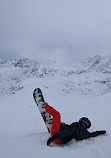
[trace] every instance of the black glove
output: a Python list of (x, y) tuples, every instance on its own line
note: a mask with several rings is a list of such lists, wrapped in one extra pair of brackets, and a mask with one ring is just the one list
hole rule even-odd
[(106, 132), (107, 131), (104, 130), (100, 131), (100, 134), (105, 134)]
[(97, 135), (104, 134), (107, 132), (104, 130), (100, 131), (97, 131), (95, 132), (99, 134)]
[(49, 140), (48, 138), (47, 145), (51, 145), (49, 144), (54, 141), (56, 139), (60, 139), (60, 137), (59, 133), (54, 134), (51, 138), (50, 136)]

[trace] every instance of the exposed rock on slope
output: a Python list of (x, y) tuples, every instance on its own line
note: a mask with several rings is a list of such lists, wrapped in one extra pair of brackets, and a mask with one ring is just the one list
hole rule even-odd
[(29, 79), (34, 79), (49, 78), (49, 85), (51, 80), (55, 78), (55, 82), (60, 82), (60, 84), (62, 84), (63, 89), (61, 90), (66, 93), (70, 93), (70, 91), (78, 92), (84, 95), (92, 94), (93, 95), (101, 95), (108, 92), (111, 92), (111, 55), (108, 55), (103, 57), (101, 56), (96, 56), (85, 61), (80, 63), (68, 63), (62, 64), (58, 63), (48, 64), (44, 64), (26, 59), (17, 59), (13, 60), (9, 59), (0, 61), (0, 95), (5, 94), (13, 94), (21, 90), (26, 86), (25, 82)]

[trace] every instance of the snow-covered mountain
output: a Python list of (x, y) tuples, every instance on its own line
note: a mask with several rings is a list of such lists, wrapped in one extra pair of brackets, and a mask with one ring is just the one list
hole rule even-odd
[[(79, 63), (56, 63), (58, 62), (50, 63), (40, 63), (38, 60), (34, 61), (27, 59), (14, 59), (0, 60), (0, 158), (38, 158), (36, 157), (45, 158), (55, 158), (59, 157), (68, 158), (66, 157), (75, 158), (95, 158), (93, 157), (102, 158), (111, 158), (111, 98), (111, 54), (106, 56), (96, 56)], [(44, 95), (45, 100), (52, 106), (61, 113), (61, 117), (62, 121), (69, 124), (76, 121), (83, 116), (87, 117), (92, 121), (92, 125), (88, 132), (92, 132), (98, 130), (106, 130), (107, 134), (103, 136), (100, 136), (81, 141), (75, 141), (74, 139), (67, 144), (59, 146), (59, 145), (52, 144), (52, 148), (46, 145), (47, 140), (50, 136), (47, 130), (37, 107), (34, 101), (33, 96), (33, 90), (38, 87), (41, 88)]]
[[(29, 60), (29, 59), (18, 59), (13, 60), (9, 59), (0, 61), (0, 95), (5, 94), (14, 94), (18, 91), (21, 90), (27, 86), (29, 86), (28, 81), (28, 80), (33, 79), (48, 78), (50, 79), (48, 80), (53, 80), (53, 77), (59, 77), (60, 79), (60, 84), (62, 84), (62, 90), (67, 93), (70, 93), (70, 91), (75, 91), (83, 94), (84, 95), (89, 95), (87, 94), (96, 95), (100, 95), (111, 91), (111, 55), (106, 55), (108, 56), (96, 56), (85, 61), (80, 63), (62, 63), (45, 64)], [(49, 86), (53, 86), (52, 84), (48, 85), (43, 85), (47, 87)]]

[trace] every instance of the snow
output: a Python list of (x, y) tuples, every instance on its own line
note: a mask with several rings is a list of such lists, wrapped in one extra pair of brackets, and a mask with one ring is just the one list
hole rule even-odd
[[(111, 81), (110, 72), (111, 62), (107, 68), (107, 73), (103, 72), (103, 64), (108, 63), (110, 58), (105, 57), (101, 57), (101, 63), (96, 63), (96, 67), (92, 68), (91, 65), (93, 66), (98, 57), (86, 61), (82, 63), (72, 63), (62, 64), (58, 63), (50, 64), (36, 64), (31, 61), (31, 64), (28, 59), (28, 67), (26, 66), (27, 64), (26, 60), (23, 60), (23, 64), (15, 67), (13, 63), (18, 63), (17, 60), (12, 62), (6, 61), (3, 65), (3, 60), (0, 66), (0, 132), (0, 157), (3, 158), (29, 158), (33, 158), (37, 157), (44, 158), (48, 157), (51, 158), (63, 157), (78, 158), (84, 157), (89, 158), (95, 158), (93, 157), (102, 158), (111, 158), (111, 111), (110, 102), (111, 90), (110, 85)], [(64, 145), (56, 145), (52, 142), (52, 148), (46, 145), (47, 140), (50, 136), (47, 130), (40, 114), (33, 99), (33, 90), (38, 87), (43, 91), (45, 100), (52, 106), (61, 113), (61, 117), (62, 121), (70, 124), (71, 123), (78, 120), (79, 118), (84, 116), (88, 117), (92, 121), (92, 125), (89, 131), (106, 130), (107, 134), (93, 138), (81, 141), (77, 141), (73, 140), (68, 143)], [(14, 87), (13, 92), (11, 87)], [(25, 61), (25, 66), (23, 66), (24, 62)], [(18, 86), (20, 88), (14, 88)]]

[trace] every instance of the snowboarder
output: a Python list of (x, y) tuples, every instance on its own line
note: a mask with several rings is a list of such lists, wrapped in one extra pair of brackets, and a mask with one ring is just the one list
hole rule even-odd
[(106, 132), (105, 130), (92, 132), (90, 133), (87, 129), (91, 127), (91, 123), (89, 119), (85, 117), (80, 118), (79, 121), (80, 122), (75, 122), (69, 125), (61, 122), (61, 118), (60, 113), (53, 108), (47, 104), (46, 104), (44, 108), (45, 108), (46, 112), (47, 112), (51, 115), (53, 116), (52, 126), (51, 131), (51, 137), (48, 139), (47, 144), (47, 145), (51, 145), (49, 144), (54, 141), (57, 144), (64, 144), (68, 142), (73, 139), (73, 138), (77, 140), (81, 140), (86, 139), (91, 137), (95, 137), (101, 134), (105, 134)]
[[(34, 90), (33, 96), (36, 103), (42, 116), (47, 128), (49, 132), (50, 134), (51, 132), (51, 137), (48, 139), (47, 144), (47, 145), (51, 145), (49, 144), (54, 141), (57, 144), (64, 144), (68, 142), (74, 138), (74, 139), (79, 140), (87, 139), (91, 137), (95, 137), (102, 134), (105, 134), (106, 132), (105, 130), (92, 132), (91, 133), (87, 130), (91, 127), (91, 123), (89, 119), (85, 117), (80, 118), (79, 121), (80, 122), (75, 122), (69, 125), (62, 122), (61, 123), (61, 118), (60, 113), (46, 103), (42, 94), (42, 91), (38, 88)], [(54, 118), (52, 119), (51, 120), (51, 115)]]

